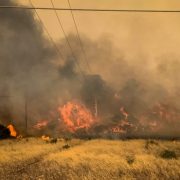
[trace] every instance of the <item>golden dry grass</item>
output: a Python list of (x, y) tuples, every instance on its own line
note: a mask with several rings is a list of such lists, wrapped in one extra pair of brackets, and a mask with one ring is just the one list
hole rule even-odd
[[(62, 148), (67, 142), (61, 141), (56, 144), (48, 144), (39, 139), (32, 138), (27, 141), (24, 139), (19, 142), (15, 142), (11, 140), (1, 141), (0, 144), (0, 171), (0, 179), (55, 179), (59, 180), (64, 179), (85, 179), (97, 179), (149, 179), (180, 179), (180, 141), (158, 141), (136, 140), (128, 140), (124, 141), (120, 140), (93, 140), (89, 141), (73, 140), (69, 143), (71, 147), (67, 149)], [(161, 153), (166, 149), (174, 151), (177, 157), (175, 158), (166, 159), (161, 157)]]

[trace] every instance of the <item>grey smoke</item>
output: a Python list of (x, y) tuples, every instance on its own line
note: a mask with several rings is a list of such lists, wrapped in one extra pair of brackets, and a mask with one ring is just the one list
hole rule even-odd
[[(30, 126), (39, 119), (53, 118), (48, 114), (51, 110), (55, 111), (58, 105), (61, 105), (67, 101), (74, 99), (81, 100), (93, 112), (94, 103), (96, 98), (98, 105), (98, 114), (102, 120), (103, 127), (106, 128), (113, 122), (117, 123), (121, 120), (122, 116), (119, 111), (120, 107), (124, 106), (130, 115), (129, 120), (136, 123), (137, 119), (143, 112), (147, 112), (157, 102), (164, 102), (176, 108), (176, 113), (179, 113), (180, 103), (180, 99), (179, 92), (180, 88), (179, 83), (179, 75), (180, 62), (178, 58), (171, 55), (160, 56), (153, 70), (146, 65), (139, 62), (146, 62), (146, 57), (139, 61), (139, 57), (135, 57), (133, 63), (128, 59), (124, 53), (123, 49), (116, 48), (110, 40), (103, 37), (95, 41), (91, 40), (86, 37), (82, 37), (89, 63), (93, 71), (92, 74), (88, 72), (86, 64), (83, 60), (83, 56), (80, 49), (75, 35), (69, 33), (68, 37), (72, 45), (73, 49), (81, 68), (81, 73), (74, 58), (68, 48), (65, 39), (60, 39), (58, 46), (63, 53), (64, 59), (60, 58), (57, 54), (52, 44), (44, 34), (42, 27), (38, 21), (34, 19), (34, 15), (33, 11), (0, 9), (0, 72), (0, 95), (6, 95), (11, 97), (1, 99), (0, 112), (0, 123), (8, 123), (13, 120), (15, 124), (23, 126), (24, 120), (24, 103), (26, 98), (28, 102), (28, 115)], [(167, 126), (164, 132), (159, 132), (165, 135), (177, 135), (177, 129), (179, 122), (179, 118), (175, 123)], [(14, 1), (8, 0), (1, 0), (0, 5), (15, 5)], [(58, 119), (52, 119), (53, 122)], [(83, 71), (84, 77), (81, 76)], [(114, 96), (118, 95), (118, 99)]]

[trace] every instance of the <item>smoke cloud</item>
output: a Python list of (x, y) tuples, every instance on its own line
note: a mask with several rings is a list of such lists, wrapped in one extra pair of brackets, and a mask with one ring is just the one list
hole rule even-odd
[[(139, 61), (139, 57), (134, 57), (133, 61), (129, 59), (124, 49), (117, 48), (108, 38), (103, 37), (97, 40), (91, 40), (84, 36), (82, 38), (92, 72), (88, 71), (87, 66), (75, 35), (69, 33), (68, 37), (73, 48), (73, 51), (82, 70), (80, 70), (77, 63), (67, 45), (65, 39), (60, 39), (58, 46), (60, 50), (63, 54), (63, 58), (59, 57), (54, 48), (44, 33), (42, 27), (39, 22), (35, 19), (32, 11), (9, 9), (0, 10), (0, 20), (1, 24), (0, 29), (0, 95), (10, 97), (1, 97), (0, 112), (0, 123), (7, 124), (12, 122), (23, 129), (25, 110), (24, 105), (27, 100), (28, 108), (28, 122), (30, 127), (39, 120), (50, 119), (52, 125), (51, 129), (57, 129), (56, 124), (58, 120), (57, 114), (51, 115), (51, 112), (55, 112), (58, 106), (74, 99), (81, 101), (94, 113), (94, 103), (97, 102), (98, 117), (98, 121), (94, 128), (96, 131), (107, 129), (119, 123), (126, 118), (121, 109), (123, 107), (128, 114), (128, 121), (131, 125), (133, 135), (139, 135), (154, 134), (160, 136), (180, 136), (178, 130), (180, 114), (179, 77), (180, 60), (174, 55), (162, 54), (152, 66), (147, 61), (148, 57), (144, 56)], [(0, 5), (15, 5), (14, 1), (8, 0), (1, 0)]]

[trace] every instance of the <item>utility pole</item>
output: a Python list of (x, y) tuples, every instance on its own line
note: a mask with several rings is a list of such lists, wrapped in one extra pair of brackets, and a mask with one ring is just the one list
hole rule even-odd
[(95, 118), (97, 118), (98, 114), (98, 109), (97, 98), (95, 96), (95, 114), (94, 112)]
[(27, 92), (25, 95), (25, 110), (24, 108), (25, 116), (25, 130), (27, 136), (28, 134), (28, 103)]

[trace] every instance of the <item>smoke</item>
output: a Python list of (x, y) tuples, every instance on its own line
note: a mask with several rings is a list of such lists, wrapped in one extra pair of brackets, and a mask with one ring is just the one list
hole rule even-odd
[[(11, 10), (7, 9), (1, 9), (0, 14), (0, 19), (1, 23), (0, 30), (0, 35), (1, 39), (0, 46), (0, 83), (1, 81), (0, 90), (1, 96), (11, 96), (8, 98), (1, 98), (1, 105), (6, 104), (6, 106), (11, 103), (10, 111), (12, 115), (4, 119), (6, 121), (10, 121), (9, 117), (17, 119), (10, 119), (17, 121), (21, 119), (22, 121), (24, 114), (24, 106), (25, 101), (26, 97), (32, 106), (32, 112), (40, 109), (42, 111), (44, 106), (46, 109), (48, 105), (47, 100), (49, 101), (47, 96), (47, 92), (52, 95), (51, 85), (56, 78), (56, 73), (52, 64), (51, 60), (56, 57), (55, 52), (48, 40), (44, 36), (42, 28), (34, 19), (33, 12), (29, 11), (12, 9)], [(12, 1), (6, 0), (0, 2), (0, 5), (17, 5)], [(45, 106), (41, 105), (46, 102)], [(3, 117), (0, 119), (3, 120)]]
[[(94, 129), (98, 131), (101, 129), (107, 129), (114, 125), (118, 124), (125, 118), (123, 114), (119, 109), (123, 107), (128, 114), (128, 121), (133, 124), (133, 133), (138, 134), (149, 134), (148, 126), (156, 123), (159, 127), (164, 126), (151, 133), (162, 135), (179, 136), (178, 131), (180, 112), (180, 95), (179, 75), (180, 62), (178, 58), (174, 55), (163, 54), (151, 63), (146, 56), (136, 56), (131, 60), (126, 50), (115, 46), (110, 39), (103, 37), (97, 40), (91, 40), (84, 36), (82, 37), (84, 46), (92, 72), (88, 71), (87, 66), (75, 35), (69, 33), (68, 37), (72, 47), (74, 56), (69, 49), (65, 39), (60, 39), (58, 46), (61, 52), (63, 52), (63, 58), (59, 57), (44, 33), (42, 27), (39, 22), (35, 20), (33, 11), (18, 10), (12, 9), (0, 9), (0, 20), (1, 24), (0, 29), (0, 95), (9, 97), (1, 97), (0, 112), (0, 122), (6, 124), (12, 122), (23, 129), (25, 112), (25, 103), (27, 100), (28, 110), (28, 122), (30, 127), (39, 120), (44, 119), (51, 121), (51, 125), (50, 129), (56, 129), (59, 116), (55, 113), (58, 106), (74, 99), (78, 99), (83, 103), (94, 113), (94, 107), (96, 102), (99, 121)], [(0, 5), (15, 5), (14, 1), (8, 0), (1, 0)], [(143, 126), (140, 131), (140, 126)], [(146, 130), (142, 131), (143, 127)]]
[[(101, 118), (100, 122), (100, 126), (95, 127), (97, 133), (101, 130), (107, 129), (113, 125), (120, 123), (124, 117), (120, 110), (123, 106), (129, 115), (127, 120), (134, 125), (130, 133), (134, 136), (140, 135), (172, 136), (178, 136), (179, 116), (179, 110), (177, 94), (172, 92), (178, 92), (178, 88), (176, 82), (176, 77), (174, 80), (173, 73), (178, 78), (178, 71), (171, 70), (172, 75), (165, 74), (170, 72), (169, 70), (165, 72), (164, 77), (160, 74), (160, 66), (164, 66), (172, 69), (174, 63), (170, 59), (169, 62), (165, 61), (163, 55), (161, 58), (153, 69), (152, 69), (147, 66), (138, 65), (139, 58), (133, 62), (129, 63), (128, 60), (121, 49), (120, 54), (119, 54), (116, 47), (110, 41), (105, 39), (93, 42), (84, 37), (84, 42), (91, 66), (95, 73), (92, 75), (87, 75), (81, 86), (80, 93), (78, 91), (75, 95), (80, 94), (80, 99), (94, 112), (95, 101), (97, 101), (98, 107), (98, 114)], [(78, 58), (81, 58), (80, 51), (76, 50)], [(71, 37), (73, 42), (76, 42), (76, 38)], [(74, 73), (72, 73), (72, 77), (74, 77)], [(174, 83), (174, 87), (170, 85)], [(95, 48), (97, 51), (93, 52)], [(83, 69), (86, 69), (85, 65)], [(160, 105), (156, 104), (160, 103)]]
[[(138, 135), (172, 136), (179, 136), (178, 130), (180, 114), (179, 98), (178, 94), (179, 90), (179, 84), (177, 83), (179, 78), (179, 72), (178, 70), (180, 66), (179, 60), (173, 55), (161, 54), (163, 55), (153, 61), (154, 65), (143, 64), (139, 64), (139, 58), (135, 56), (132, 62), (130, 62), (123, 50), (115, 47), (111, 41), (103, 37), (97, 41), (93, 41), (83, 36), (83, 40), (89, 62), (93, 70), (93, 73), (86, 76), (82, 82), (80, 88), (75, 94), (80, 96), (81, 101), (84, 103), (94, 112), (95, 101), (97, 101), (98, 109), (98, 114), (101, 119), (100, 122), (101, 126), (95, 127), (98, 129), (107, 129), (113, 125), (121, 122), (125, 118), (122, 112), (119, 111), (122, 106), (128, 114), (128, 122), (132, 124), (132, 129), (129, 133), (134, 136)], [(71, 73), (67, 76), (76, 78), (75, 71), (75, 64), (69, 60), (67, 64), (71, 70), (65, 72)], [(77, 58), (82, 60), (82, 54), (78, 48), (78, 45), (74, 45)], [(70, 35), (69, 37), (73, 43), (77, 42), (76, 36)], [(81, 61), (81, 65), (87, 73), (86, 67)], [(145, 61), (149, 58), (144, 56)]]

